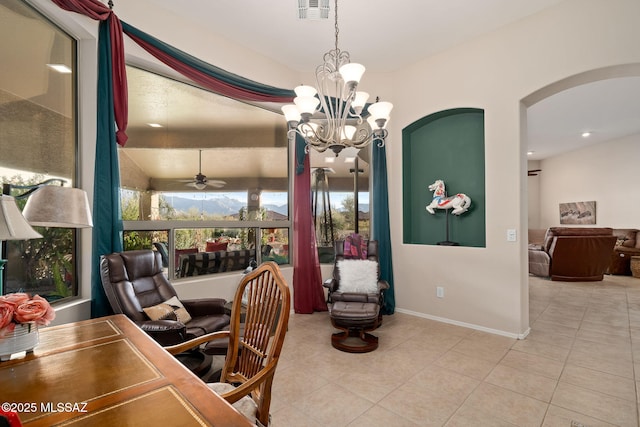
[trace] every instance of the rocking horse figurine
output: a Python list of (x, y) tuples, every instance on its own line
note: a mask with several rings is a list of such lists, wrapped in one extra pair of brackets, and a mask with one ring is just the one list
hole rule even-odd
[(450, 212), (455, 215), (460, 215), (468, 210), (471, 204), (471, 199), (466, 194), (460, 193), (453, 196), (446, 197), (445, 183), (441, 180), (437, 180), (432, 184), (428, 186), (429, 191), (434, 191), (432, 202), (426, 206), (426, 210), (431, 214), (435, 214), (434, 209), (454, 209)]

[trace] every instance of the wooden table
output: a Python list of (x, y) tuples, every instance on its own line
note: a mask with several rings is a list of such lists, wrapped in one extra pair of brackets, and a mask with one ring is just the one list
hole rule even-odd
[(0, 404), (7, 402), (20, 409), (19, 416), (25, 426), (71, 425), (76, 426), (110, 426), (121, 425), (136, 426), (159, 425), (182, 426), (250, 426), (249, 421), (215, 393), (124, 315), (117, 315), (40, 329), (40, 343), (33, 353), (23, 358), (0, 363)]

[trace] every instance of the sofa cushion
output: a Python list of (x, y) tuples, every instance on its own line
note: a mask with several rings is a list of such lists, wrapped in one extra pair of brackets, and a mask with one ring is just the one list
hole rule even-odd
[(616, 246), (620, 246), (630, 248), (639, 247), (637, 241), (636, 236), (638, 229), (614, 229), (613, 233), (618, 239)]

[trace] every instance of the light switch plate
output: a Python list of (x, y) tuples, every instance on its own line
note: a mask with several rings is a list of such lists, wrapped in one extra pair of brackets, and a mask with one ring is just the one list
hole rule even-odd
[(517, 241), (517, 234), (516, 229), (507, 229), (507, 241), (513, 242)]

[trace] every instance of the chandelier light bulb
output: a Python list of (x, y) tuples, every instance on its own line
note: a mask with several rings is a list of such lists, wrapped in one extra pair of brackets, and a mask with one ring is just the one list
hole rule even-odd
[(313, 96), (299, 96), (294, 99), (295, 106), (297, 106), (300, 113), (303, 114), (307, 113), (308, 114), (313, 114), (316, 110), (317, 106), (320, 104), (320, 100)]
[(385, 121), (384, 122), (382, 126), (379, 126), (379, 125), (376, 121), (373, 116), (369, 116), (368, 118), (367, 116), (367, 121), (371, 129), (385, 129), (387, 124), (388, 120), (381, 119)]
[(296, 123), (300, 121), (301, 116), (297, 106), (293, 104), (289, 104), (281, 107), (281, 109), (285, 116), (286, 121), (289, 122), (294, 122)]
[(300, 85), (295, 88), (294, 91), (298, 97), (313, 97), (317, 94), (317, 90), (314, 87), (306, 85)]
[(342, 132), (342, 136), (341, 134), (342, 139), (347, 139), (351, 140), (353, 137), (355, 133), (357, 128), (355, 126), (347, 125), (343, 128)]
[(393, 107), (393, 104), (389, 102), (381, 101), (373, 104), (368, 107), (368, 110), (372, 117), (375, 122), (379, 119), (383, 119), (388, 120), (390, 116), (390, 113)]
[(357, 114), (361, 113), (370, 95), (366, 92), (359, 91), (355, 93), (354, 101), (353, 99), (351, 106), (355, 110)]
[(351, 86), (357, 85), (360, 81), (365, 71), (365, 67), (363, 65), (356, 63), (348, 63), (343, 65), (339, 68), (339, 72), (343, 79), (346, 85)]

